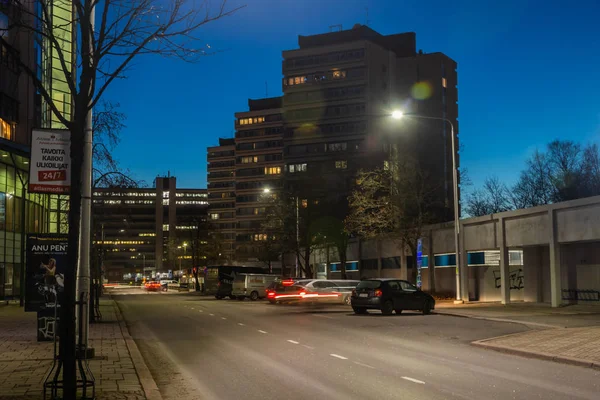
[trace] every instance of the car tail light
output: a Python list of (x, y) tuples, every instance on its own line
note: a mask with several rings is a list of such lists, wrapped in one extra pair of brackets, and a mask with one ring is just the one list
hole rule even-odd
[(377, 297), (381, 297), (382, 295), (382, 290), (380, 289), (376, 289), (374, 292), (374, 296)]
[(270, 297), (275, 297), (275, 292), (268, 292), (267, 296)]
[(298, 294), (302, 297), (306, 295), (307, 294), (303, 291)]
[(282, 285), (285, 286), (290, 286), (294, 284), (294, 281), (292, 280), (285, 280), (287, 281), (282, 281)]

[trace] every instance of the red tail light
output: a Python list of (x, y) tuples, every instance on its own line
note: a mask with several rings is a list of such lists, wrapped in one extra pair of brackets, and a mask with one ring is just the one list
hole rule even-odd
[(304, 292), (300, 292), (299, 295), (302, 297), (306, 295), (307, 294), (303, 291)]
[(374, 292), (374, 296), (377, 297), (381, 297), (382, 295), (382, 290), (380, 289), (376, 289)]
[(275, 297), (275, 292), (268, 292), (267, 296), (270, 297)]
[(287, 281), (282, 281), (282, 285), (285, 286), (290, 286), (294, 284), (294, 281), (292, 280), (285, 280)]

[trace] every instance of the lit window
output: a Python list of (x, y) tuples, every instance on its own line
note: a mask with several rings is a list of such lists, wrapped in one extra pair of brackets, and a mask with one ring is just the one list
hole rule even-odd
[(296, 84), (296, 85), (301, 83), (301, 77), (295, 77), (294, 80), (294, 84)]
[(242, 157), (241, 159), (241, 163), (245, 164), (250, 163), (257, 163), (258, 161), (258, 156), (249, 156), (247, 157)]
[(14, 133), (15, 125), (5, 121), (2, 119), (0, 119), (0, 137), (5, 139), (12, 140), (14, 136)]
[(446, 88), (447, 86), (447, 81), (445, 77), (442, 77), (442, 87)]
[(281, 167), (265, 167), (264, 171), (265, 175), (270, 175), (281, 174)]
[(163, 199), (163, 205), (164, 205), (168, 206), (169, 204), (169, 199), (167, 198), (168, 199)]
[(336, 161), (335, 164), (335, 168), (338, 169), (346, 169), (347, 167), (347, 162), (346, 160), (342, 160), (340, 161)]
[(211, 212), (210, 217), (212, 220), (216, 220), (219, 219), (219, 214), (217, 213), (212, 213)]
[(288, 84), (290, 85), (294, 85), (294, 78), (289, 78), (288, 80)]
[(342, 142), (338, 143), (329, 143), (327, 146), (327, 150), (331, 152), (344, 151), (348, 150), (347, 149), (347, 143), (345, 142)]
[(336, 79), (342, 79), (346, 77), (346, 71), (334, 71), (333, 74), (333, 78)]
[(169, 231), (169, 225), (167, 224), (163, 224), (163, 231)]
[(308, 201), (307, 199), (303, 199), (302, 198), (301, 203), (302, 208), (307, 208), (308, 206)]
[(290, 164), (288, 167), (289, 172), (291, 173), (302, 172), (306, 172), (307, 168), (307, 164), (305, 163), (301, 164)]

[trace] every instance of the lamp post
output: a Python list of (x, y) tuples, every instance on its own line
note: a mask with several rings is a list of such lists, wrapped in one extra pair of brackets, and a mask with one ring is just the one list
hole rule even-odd
[[(298, 247), (299, 245), (300, 238), (299, 235), (299, 203), (298, 196), (295, 196), (295, 202), (296, 220), (295, 224), (296, 232), (296, 241)], [(299, 256), (296, 251), (295, 266), (295, 276), (298, 277), (299, 271)], [(267, 194), (271, 192), (269, 188), (265, 188), (264, 190), (263, 188), (263, 193)], [(283, 256), (282, 258), (282, 273), (283, 271)]]
[(142, 256), (143, 260), (143, 275), (144, 279), (146, 277), (145, 274), (145, 254), (138, 253), (138, 257), (141, 256)]
[(459, 270), (461, 256), (459, 246), (459, 236), (460, 232), (459, 217), (458, 190), (459, 192), (458, 179), (458, 173), (456, 159), (456, 140), (455, 136), (454, 125), (451, 120), (443, 117), (435, 117), (412, 114), (406, 114), (401, 111), (395, 111), (390, 115), (395, 119), (401, 119), (404, 117), (432, 120), (437, 120), (445, 122), (449, 124), (451, 128), (452, 159), (453, 169), (453, 186), (454, 208), (454, 221), (455, 235), (454, 236), (456, 260), (456, 301), (462, 301), (461, 286), (461, 278)]

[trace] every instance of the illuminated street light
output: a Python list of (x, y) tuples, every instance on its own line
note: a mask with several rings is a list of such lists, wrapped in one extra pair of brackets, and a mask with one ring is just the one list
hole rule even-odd
[(270, 188), (265, 188), (264, 190), (263, 188), (263, 193), (270, 193), (271, 189), (270, 191)]
[(403, 118), (404, 114), (402, 111), (396, 110), (392, 112), (391, 116), (395, 119), (399, 119)]
[(459, 191), (458, 180), (458, 171), (456, 161), (456, 140), (455, 136), (454, 125), (451, 120), (443, 117), (434, 117), (412, 114), (406, 114), (400, 110), (396, 110), (391, 113), (391, 117), (395, 119), (401, 119), (405, 117), (421, 119), (437, 120), (446, 122), (450, 125), (451, 129), (452, 156), (453, 170), (454, 219), (455, 227), (455, 243), (456, 265), (456, 300), (460, 302), (462, 298), (461, 289), (461, 277), (459, 271), (460, 264), (459, 241), (459, 231), (460, 233), (459, 218), (458, 191)]

